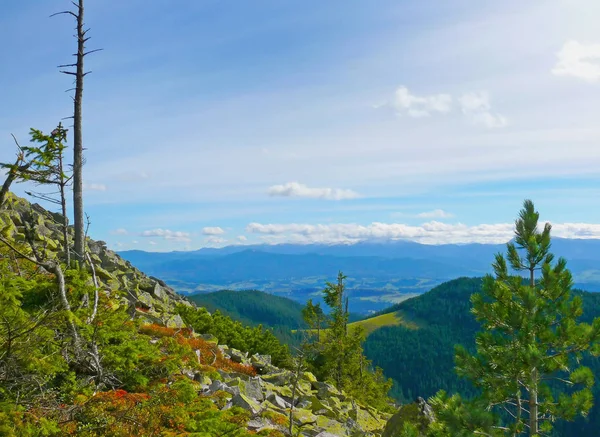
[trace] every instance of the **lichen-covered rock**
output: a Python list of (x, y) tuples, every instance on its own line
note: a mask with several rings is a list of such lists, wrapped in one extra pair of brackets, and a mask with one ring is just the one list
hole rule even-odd
[(308, 410), (300, 408), (294, 408), (292, 415), (294, 423), (302, 427), (308, 424), (313, 424), (317, 422), (317, 416), (313, 414)]
[(263, 380), (278, 386), (291, 385), (293, 378), (293, 374), (289, 371), (280, 371), (280, 372), (267, 375), (263, 376)]
[(254, 400), (243, 394), (239, 393), (239, 394), (234, 395), (231, 401), (233, 405), (244, 409), (248, 411), (252, 414), (258, 414), (261, 410), (261, 405)]
[(231, 388), (235, 387), (239, 388), (240, 393), (258, 401), (263, 401), (265, 398), (262, 388), (262, 381), (258, 378), (251, 378), (247, 380), (243, 380), (238, 377), (233, 379), (226, 382), (227, 386)]

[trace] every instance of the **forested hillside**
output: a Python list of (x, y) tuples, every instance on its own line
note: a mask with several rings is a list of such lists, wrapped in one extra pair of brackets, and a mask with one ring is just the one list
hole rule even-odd
[[(445, 283), (420, 296), (403, 302), (388, 309), (386, 313), (399, 312), (417, 325), (419, 329), (410, 329), (403, 326), (387, 326), (374, 331), (368, 337), (364, 345), (366, 356), (383, 369), (385, 374), (395, 380), (395, 395), (401, 399), (412, 401), (416, 396), (431, 397), (441, 389), (451, 393), (458, 392), (468, 396), (475, 394), (473, 386), (465, 379), (459, 378), (454, 370), (454, 345), (460, 344), (472, 350), (474, 346), (475, 333), (481, 328), (470, 312), (471, 307), (470, 296), (474, 293), (481, 291), (482, 280), (478, 278), (460, 278)], [(580, 418), (576, 423), (563, 423), (558, 426), (558, 431), (565, 436), (596, 436), (600, 425), (600, 405), (597, 401), (589, 416), (589, 421)], [(600, 294), (574, 290), (574, 294), (582, 298), (584, 311), (582, 320), (590, 323), (594, 317), (600, 316)], [(600, 359), (588, 357), (585, 361), (594, 371), (596, 378), (600, 380)], [(600, 386), (595, 386), (595, 400), (600, 399)]]
[(301, 315), (303, 305), (290, 299), (254, 290), (236, 291), (224, 290), (211, 293), (192, 295), (188, 297), (191, 301), (213, 312), (217, 310), (229, 316), (246, 324), (285, 327), (291, 330), (300, 328), (305, 325)]

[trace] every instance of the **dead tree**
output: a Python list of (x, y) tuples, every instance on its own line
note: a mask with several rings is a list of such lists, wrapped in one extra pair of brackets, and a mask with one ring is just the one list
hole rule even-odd
[[(67, 10), (52, 15), (70, 15), (76, 19), (77, 53), (74, 54), (76, 62), (59, 66), (61, 73), (75, 77), (73, 122), (74, 139), (73, 156), (73, 196), (74, 218), (74, 253), (81, 266), (85, 261), (84, 211), (83, 200), (83, 166), (84, 162), (83, 151), (82, 118), (82, 108), (84, 85), (84, 78), (91, 72), (84, 69), (84, 61), (86, 56), (101, 49), (86, 51), (86, 44), (90, 37), (86, 35), (90, 30), (84, 28), (84, 0), (79, 0), (71, 2), (75, 7), (75, 11)], [(75, 67), (75, 71), (69, 70)]]

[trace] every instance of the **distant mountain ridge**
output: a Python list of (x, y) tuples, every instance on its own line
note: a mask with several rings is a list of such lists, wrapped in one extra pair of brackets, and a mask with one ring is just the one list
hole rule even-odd
[[(411, 295), (422, 293), (443, 282), (461, 276), (482, 276), (490, 271), (490, 266), (496, 253), (505, 251), (505, 244), (458, 244), (428, 245), (406, 241), (330, 245), (318, 244), (245, 245), (231, 246), (218, 249), (208, 248), (195, 251), (158, 253), (135, 250), (119, 252), (121, 256), (148, 273), (162, 278), (178, 292), (186, 294), (224, 290), (242, 290), (255, 289), (287, 296), (302, 303), (323, 288), (325, 283), (341, 271), (348, 275), (347, 283), (354, 308), (363, 313), (378, 311)], [(553, 253), (569, 260), (568, 265), (574, 276), (576, 286), (591, 291), (600, 291), (600, 240), (567, 239), (553, 238)]]

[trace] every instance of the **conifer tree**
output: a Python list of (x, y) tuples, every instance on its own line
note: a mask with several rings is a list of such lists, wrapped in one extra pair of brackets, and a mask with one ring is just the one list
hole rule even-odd
[(325, 317), (323, 310), (321, 307), (320, 303), (313, 304), (312, 299), (309, 299), (306, 305), (302, 310), (302, 316), (310, 331), (312, 335), (312, 333), (316, 332), (316, 341), (319, 341), (321, 334), (321, 330)]
[[(551, 225), (547, 223), (539, 230), (539, 214), (530, 200), (526, 200), (516, 222), (514, 242), (507, 244), (508, 260), (501, 254), (496, 255), (493, 265), (494, 275), (485, 276), (482, 294), (472, 295), (473, 313), (484, 329), (476, 338), (477, 354), (471, 355), (465, 348), (458, 346), (456, 352), (457, 373), (470, 379), (482, 392), (482, 399), (489, 408), (505, 417), (506, 425), (499, 429), (511, 436), (527, 435), (531, 437), (545, 435), (551, 430), (553, 421), (560, 419), (572, 420), (579, 415), (585, 416), (591, 408), (593, 400), (590, 388), (595, 383), (591, 370), (579, 363), (584, 352), (600, 355), (600, 318), (595, 319), (591, 325), (576, 321), (582, 313), (582, 300), (571, 295), (572, 279), (565, 260), (561, 258), (554, 262), (554, 257), (550, 252), (550, 240)], [(522, 271), (527, 272), (527, 278), (518, 275)], [(541, 274), (536, 281), (536, 273)]]
[[(32, 146), (19, 146), (19, 162), (15, 164), (0, 163), (0, 167), (9, 170), (10, 183), (31, 182), (43, 188), (43, 192), (27, 192), (29, 195), (60, 206), (62, 218), (61, 223), (66, 265), (70, 266), (70, 253), (68, 233), (68, 222), (66, 196), (66, 190), (71, 180), (64, 166), (64, 155), (67, 130), (60, 124), (49, 134), (45, 134), (41, 131), (33, 128), (30, 131)], [(57, 190), (54, 192), (47, 192), (48, 187)]]
[(308, 302), (303, 314), (310, 328), (319, 330), (323, 323), (327, 329), (315, 339), (313, 343), (305, 346), (306, 358), (316, 375), (318, 377), (332, 382), (338, 390), (344, 390), (359, 400), (377, 408), (385, 410), (390, 408), (390, 399), (386, 396), (392, 385), (391, 380), (385, 378), (380, 368), (373, 369), (370, 361), (365, 357), (362, 345), (365, 339), (364, 330), (359, 326), (348, 329), (349, 316), (348, 299), (344, 282), (346, 278), (343, 273), (339, 272), (335, 283), (327, 282), (323, 293), (324, 301), (331, 310), (326, 318), (320, 304), (313, 304), (312, 300)]

